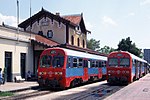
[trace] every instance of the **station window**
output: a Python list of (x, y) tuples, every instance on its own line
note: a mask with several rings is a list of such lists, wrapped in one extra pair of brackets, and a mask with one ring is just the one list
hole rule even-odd
[(52, 30), (48, 30), (47, 35), (48, 38), (52, 38), (53, 36), (53, 31)]
[(83, 48), (85, 48), (85, 41), (83, 39)]
[(43, 36), (43, 31), (39, 31), (38, 34), (39, 35)]
[(61, 28), (61, 22), (59, 20), (58, 24), (58, 28)]
[(77, 42), (78, 40), (78, 46), (80, 46), (80, 39), (78, 38)]
[(74, 36), (72, 34), (71, 39), (71, 44), (74, 45)]

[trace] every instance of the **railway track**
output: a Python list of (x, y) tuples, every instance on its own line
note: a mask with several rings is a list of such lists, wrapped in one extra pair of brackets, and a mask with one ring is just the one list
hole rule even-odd
[(6, 97), (0, 99), (2, 100), (23, 100), (29, 98), (35, 97), (48, 94), (52, 93), (53, 91), (43, 89), (40, 89), (36, 90), (28, 90), (20, 92), (16, 92), (15, 91), (14, 96)]
[(101, 87), (92, 88), (88, 91), (84, 92), (86, 91), (80, 93), (67, 96), (62, 97), (60, 98), (56, 98), (59, 100), (101, 100), (114, 93), (124, 87), (125, 86), (110, 86), (107, 84), (103, 84), (105, 85), (101, 85)]
[[(35, 90), (28, 90), (20, 92), (16, 92), (14, 96), (9, 97), (1, 98), (1, 100), (26, 100), (24, 99), (30, 100), (32, 99), (37, 100), (42, 98), (46, 100), (50, 100), (50, 98), (54, 98), (55, 100), (84, 100), (82, 99), (87, 100), (101, 100), (117, 91), (125, 86), (112, 86), (108, 85), (105, 81), (104, 83), (98, 82), (96, 86), (92, 86), (92, 84), (90, 84), (82, 86), (69, 89), (61, 91), (55, 91), (47, 89), (41, 89), (39, 88)], [(63, 94), (72, 92), (72, 94), (71, 94), (61, 95)], [(57, 95), (54, 97), (55, 93)], [(94, 82), (93, 84), (95, 84)], [(84, 90), (85, 89), (87, 90)]]

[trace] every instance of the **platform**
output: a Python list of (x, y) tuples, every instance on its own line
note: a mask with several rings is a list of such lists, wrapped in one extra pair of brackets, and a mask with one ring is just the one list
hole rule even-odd
[(26, 81), (17, 83), (13, 82), (7, 82), (3, 85), (0, 85), (0, 91), (3, 92), (13, 92), (27, 90), (33, 88), (35, 88), (39, 86), (37, 82), (36, 81), (34, 82), (30, 81), (32, 82)]
[(150, 73), (148, 74), (137, 81), (134, 82), (125, 87), (113, 94), (106, 98), (104, 99), (107, 100), (150, 100)]

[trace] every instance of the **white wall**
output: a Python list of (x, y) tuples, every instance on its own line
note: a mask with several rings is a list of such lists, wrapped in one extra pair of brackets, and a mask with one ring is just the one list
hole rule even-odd
[[(12, 73), (14, 78), (14, 75), (18, 75), (19, 74), (20, 76), (21, 72), (20, 65), (21, 59), (20, 54), (22, 53), (26, 53), (26, 73), (29, 69), (32, 73), (33, 71), (33, 49), (32, 47), (29, 39), (31, 35), (27, 33), (21, 32), (20, 31), (18, 36), (17, 30), (8, 29), (4, 27), (0, 27), (0, 68), (1, 66), (2, 70), (4, 70), (5, 64), (5, 52), (12, 52)], [(18, 37), (18, 41), (17, 39)]]

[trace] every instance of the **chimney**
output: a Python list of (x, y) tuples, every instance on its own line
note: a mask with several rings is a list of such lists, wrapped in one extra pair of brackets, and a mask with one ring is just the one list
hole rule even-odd
[(58, 12), (55, 13), (57, 14), (55, 15), (60, 16), (60, 13)]

